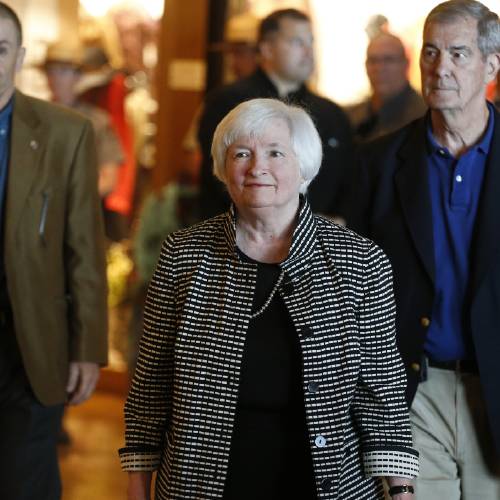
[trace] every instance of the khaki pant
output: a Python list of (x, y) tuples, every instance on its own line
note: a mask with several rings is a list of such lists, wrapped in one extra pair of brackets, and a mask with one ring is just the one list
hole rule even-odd
[(495, 458), (492, 440), (489, 434), (487, 417), (478, 376), (429, 367), (427, 382), (420, 383), (410, 413), (415, 448), (420, 452), (420, 474), (416, 481), (416, 499), (423, 500), (500, 500), (500, 462)]

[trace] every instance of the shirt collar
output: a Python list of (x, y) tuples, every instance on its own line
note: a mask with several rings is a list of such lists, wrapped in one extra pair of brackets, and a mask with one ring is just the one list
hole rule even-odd
[(13, 94), (3, 109), (0, 110), (0, 122), (4, 123), (5, 121), (9, 119), (10, 115), (12, 114), (13, 106), (14, 96)]
[[(313, 253), (316, 240), (316, 223), (308, 201), (303, 195), (300, 195), (300, 204), (297, 224), (292, 237), (292, 241), (288, 257), (285, 260), (281, 265), (285, 270), (290, 271), (296, 267), (305, 260), (309, 260)], [(229, 251), (237, 260), (241, 260), (236, 249), (236, 215), (234, 205), (232, 205), (230, 209), (225, 215), (224, 230)]]
[[(489, 153), (490, 146), (492, 138), (494, 126), (494, 118), (493, 105), (487, 101), (488, 110), (489, 112), (487, 128), (480, 141), (471, 148), (486, 155)], [(448, 150), (438, 144), (432, 131), (430, 113), (428, 112), (426, 120), (426, 128), (427, 142), (430, 154), (437, 154), (442, 155), (442, 151), (445, 151), (448, 156), (451, 156)]]
[(299, 86), (297, 90), (289, 93), (285, 97), (280, 97), (278, 90), (275, 84), (268, 75), (263, 69), (259, 67), (254, 75), (256, 75), (260, 82), (265, 86), (272, 96), (283, 100), (287, 102), (296, 103), (300, 103), (306, 98), (308, 90), (306, 85), (304, 83)]

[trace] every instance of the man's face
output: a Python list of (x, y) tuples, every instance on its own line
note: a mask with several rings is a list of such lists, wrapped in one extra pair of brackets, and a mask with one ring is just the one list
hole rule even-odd
[(255, 70), (257, 66), (257, 53), (255, 47), (244, 44), (235, 44), (229, 52), (230, 64), (231, 69), (237, 79), (244, 78), (251, 75)]
[(498, 54), (492, 54), (484, 58), (477, 45), (477, 20), (463, 17), (447, 23), (429, 23), (424, 30), (423, 43), (420, 59), (423, 97), (430, 109), (444, 111), (458, 111), (465, 112), (477, 110), (479, 105), (484, 107), (486, 87), (489, 82), (495, 78), (498, 67)]
[(366, 66), (367, 73), (372, 89), (374, 95), (384, 100), (388, 99), (400, 93), (407, 84), (407, 72), (408, 64), (402, 44), (396, 39), (392, 37), (382, 35), (373, 40), (368, 47), (367, 51)]
[(9, 99), (14, 89), (14, 84), (16, 73), (21, 69), (24, 56), (24, 48), (20, 47), (14, 23), (9, 18), (0, 18), (0, 101), (3, 97)]
[(53, 101), (69, 106), (73, 105), (76, 95), (76, 85), (78, 82), (80, 75), (77, 69), (73, 66), (68, 64), (54, 63), (50, 63), (46, 69), (47, 78)]
[(298, 83), (303, 84), (311, 75), (314, 68), (313, 37), (310, 22), (298, 20), (283, 17), (280, 21), (280, 30), (270, 38), (261, 44), (261, 48), (262, 56), (268, 68), (280, 78), (289, 82)]

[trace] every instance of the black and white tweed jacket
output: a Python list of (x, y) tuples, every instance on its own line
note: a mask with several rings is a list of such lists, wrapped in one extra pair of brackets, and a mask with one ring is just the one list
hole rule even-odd
[[(370, 241), (311, 213), (308, 203), (303, 202), (289, 255), (281, 266), (287, 275), (279, 291), (293, 320), (300, 343), (303, 360), (303, 394), (318, 498), (349, 500), (383, 498), (381, 483), (377, 476), (414, 477), (418, 471), (418, 453), (413, 449), (407, 407), (404, 399), (405, 375), (395, 343), (395, 313), (390, 266), (382, 251)], [(250, 318), (256, 279), (256, 265), (241, 261), (235, 247), (235, 219), (231, 211), (192, 227), (172, 234), (166, 240), (149, 290), (145, 312), (145, 327), (136, 371), (125, 408), (126, 428), (126, 447), (120, 450), (122, 466), (126, 471), (157, 470), (156, 499), (220, 499), (223, 492), (238, 394), (240, 365)], [(308, 392), (308, 384), (313, 381), (319, 383), (319, 391)], [(297, 481), (301, 478), (286, 477), (283, 481)]]

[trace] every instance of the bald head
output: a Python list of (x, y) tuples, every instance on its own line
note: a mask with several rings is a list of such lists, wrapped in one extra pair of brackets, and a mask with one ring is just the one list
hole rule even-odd
[(389, 33), (382, 33), (371, 39), (367, 49), (367, 55), (371, 54), (389, 53), (395, 56), (405, 58), (405, 50), (401, 39), (394, 35)]
[(366, 68), (374, 96), (378, 99), (384, 101), (396, 95), (404, 89), (408, 83), (407, 77), (408, 61), (403, 44), (399, 38), (391, 34), (383, 33), (372, 39), (369, 44), (367, 49)]

